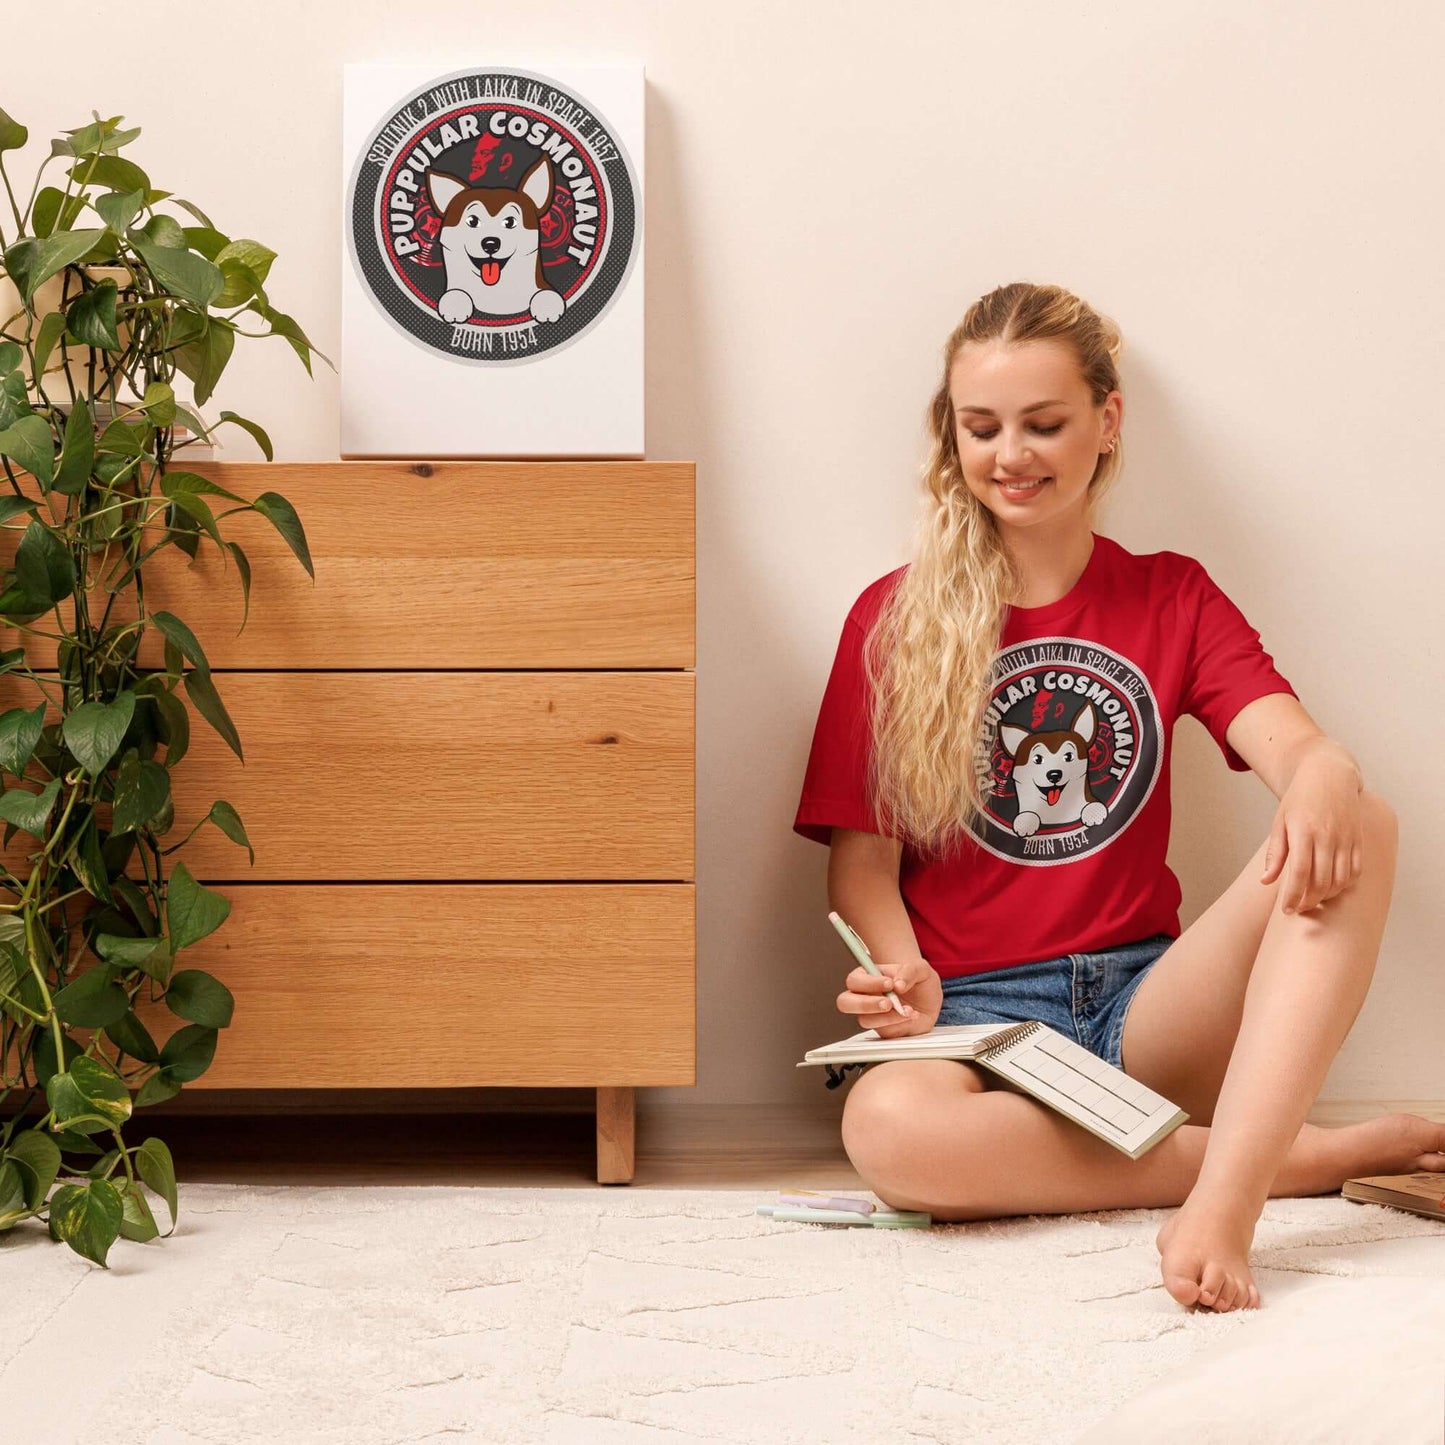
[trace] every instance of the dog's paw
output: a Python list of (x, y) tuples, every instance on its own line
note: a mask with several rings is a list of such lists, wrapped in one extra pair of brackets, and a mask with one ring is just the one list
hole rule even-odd
[(1031, 812), (1020, 812), (1014, 820), (1013, 827), (1016, 835), (1027, 837), (1035, 833), (1040, 826), (1041, 820), (1038, 814)]
[(1081, 822), (1087, 827), (1102, 823), (1107, 819), (1108, 813), (1107, 807), (1103, 803), (1096, 801), (1089, 801), (1083, 808), (1081, 814)]
[(563, 315), (565, 304), (559, 293), (551, 290), (540, 290), (532, 298), (530, 307), (532, 315), (536, 320), (544, 322), (555, 321)]
[(438, 303), (438, 312), (442, 319), (451, 323), (461, 323), (469, 319), (473, 311), (473, 299), (464, 289), (456, 288), (446, 291)]

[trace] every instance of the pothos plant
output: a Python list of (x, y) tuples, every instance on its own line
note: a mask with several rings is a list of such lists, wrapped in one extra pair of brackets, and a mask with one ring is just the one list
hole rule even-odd
[[(43, 1218), (52, 1237), (103, 1267), (117, 1237), (144, 1242), (160, 1234), (141, 1184), (166, 1201), (173, 1231), (178, 1213), (174, 1160), (158, 1137), (128, 1148), (121, 1131), (135, 1109), (171, 1098), (207, 1070), (235, 1005), (231, 991), (203, 969), (175, 967), (181, 954), (223, 924), (231, 902), (198, 882), (179, 858), (167, 874), (165, 861), (208, 822), (255, 856), (237, 809), (219, 799), (183, 838), (163, 844), (175, 824), (170, 775), (189, 747), (189, 703), (240, 758), (243, 748), (193, 628), (173, 613), (145, 608), (145, 564), (169, 545), (194, 558), (207, 539), (236, 565), (249, 618), (250, 566), (242, 547), (222, 535), (219, 522), (241, 510), (265, 516), (314, 580), (305, 532), (293, 506), (276, 491), (248, 500), (195, 473), (172, 467), (172, 458), (213, 433), (172, 389), (177, 370), (191, 381), (196, 409), (210, 397), (239, 336), (284, 336), (311, 374), (312, 345), (294, 320), (271, 306), (264, 288), (275, 253), (254, 240), (228, 238), (195, 205), (158, 188), (122, 151), (140, 132), (102, 118), (55, 138), (21, 210), (2, 158), (25, 144), (29, 132), (0, 109), (0, 171), (14, 224), (0, 211), (0, 526), (19, 539), (0, 555), (0, 627), (17, 631), (23, 645), (0, 649), (0, 818), (5, 824), (0, 862), (0, 1231)], [(136, 1011), (142, 995), (183, 1021), (160, 1047)], [(152, 626), (163, 636), (164, 670), (139, 665), (140, 644)], [(219, 420), (245, 429), (271, 461), (272, 445), (260, 425), (225, 410)], [(16, 686), (41, 693), (35, 706), (10, 706)], [(65, 182), (40, 186), (46, 166), (61, 160)], [(163, 200), (185, 213), (180, 219), (155, 208)], [(266, 329), (242, 329), (248, 312)]]

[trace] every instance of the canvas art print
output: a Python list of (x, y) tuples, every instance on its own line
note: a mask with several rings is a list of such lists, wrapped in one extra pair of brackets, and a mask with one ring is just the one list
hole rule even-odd
[(642, 457), (643, 443), (642, 139), (643, 79), (641, 66), (533, 68), (482, 66), (436, 74), (415, 66), (345, 66), (345, 156), (341, 456)]

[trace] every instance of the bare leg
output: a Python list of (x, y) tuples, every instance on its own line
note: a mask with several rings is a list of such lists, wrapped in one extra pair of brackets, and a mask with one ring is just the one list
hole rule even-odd
[(1387, 812), (1388, 826), (1376, 817), (1368, 820), (1364, 871), (1353, 886), (1306, 915), (1286, 915), (1276, 906), (1270, 917), (1248, 982), (1240, 1028), (1219, 1094), (1198, 1179), (1177, 1216), (1160, 1231), (1161, 1270), (1167, 1290), (1181, 1303), (1229, 1310), (1257, 1295), (1248, 1266), (1248, 1251), (1257, 1219), (1313, 1101), (1369, 990), (1387, 917), (1394, 876), (1394, 816)]
[[(940, 1222), (1120, 1208), (1154, 1208), (1180, 1205), (1194, 1189), (1213, 1131), (1207, 1126), (1182, 1125), (1136, 1161), (1021, 1092), (996, 1088), (980, 1093), (958, 1086), (963, 1070), (949, 1060), (920, 1060), (877, 1066), (854, 1081), (843, 1119), (844, 1145), (864, 1181), (891, 1207), (928, 1210)], [(1401, 1113), (1339, 1129), (1303, 1124), (1269, 1187), (1270, 1197), (1301, 1197), (1335, 1192), (1353, 1174), (1445, 1168), (1445, 1125)], [(926, 1066), (936, 1071), (932, 1079), (920, 1073)]]

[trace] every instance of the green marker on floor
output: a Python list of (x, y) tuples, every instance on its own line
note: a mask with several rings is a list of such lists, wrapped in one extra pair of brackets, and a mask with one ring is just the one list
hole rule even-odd
[(919, 1211), (894, 1211), (878, 1209), (866, 1215), (840, 1210), (817, 1209), (802, 1207), (763, 1204), (756, 1206), (755, 1213), (769, 1216), (776, 1221), (810, 1222), (849, 1226), (872, 1226), (884, 1228), (931, 1228), (931, 1213)]

